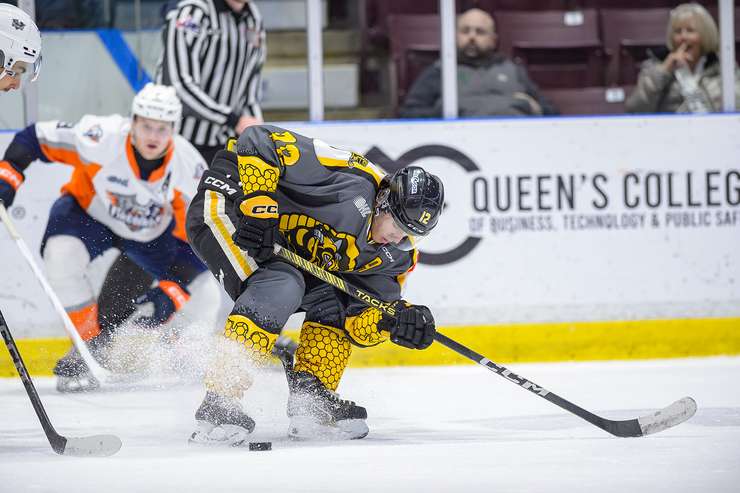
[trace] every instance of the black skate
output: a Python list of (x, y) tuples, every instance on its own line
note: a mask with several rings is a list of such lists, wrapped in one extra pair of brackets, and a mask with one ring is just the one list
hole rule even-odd
[(255, 427), (255, 422), (242, 410), (241, 406), (237, 400), (220, 396), (212, 392), (207, 392), (205, 398), (195, 414), (197, 422), (197, 428), (190, 437), (189, 442), (198, 444), (240, 446), (245, 442)]
[(57, 376), (56, 387), (59, 392), (66, 393), (83, 392), (92, 391), (98, 389), (100, 385), (98, 380), (93, 376), (88, 366), (82, 358), (77, 348), (73, 345), (69, 352), (57, 362), (53, 370), (53, 374)]
[(357, 405), (351, 401), (340, 399), (336, 393), (327, 389), (315, 376), (307, 372), (289, 372), (288, 376), (290, 391), (287, 408), (287, 414), (290, 418), (290, 422), (288, 434), (290, 438), (300, 440), (316, 439), (327, 440), (361, 439), (370, 433), (366, 423), (367, 413), (365, 408)]

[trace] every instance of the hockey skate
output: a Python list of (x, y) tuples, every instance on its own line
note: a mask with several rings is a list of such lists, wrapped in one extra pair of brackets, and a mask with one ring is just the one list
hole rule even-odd
[(358, 439), (365, 437), (369, 432), (366, 422), (367, 413), (365, 408), (357, 405), (351, 401), (340, 399), (336, 393), (327, 389), (314, 375), (300, 370), (299, 372), (289, 372), (288, 376), (290, 391), (287, 408), (287, 412), (290, 422), (288, 434), (290, 438), (298, 440), (335, 440)]
[(222, 445), (238, 447), (244, 444), (255, 427), (255, 422), (242, 409), (240, 403), (236, 400), (220, 396), (212, 392), (207, 392), (204, 400), (196, 412), (197, 428), (192, 434), (189, 440), (190, 443), (209, 445)]
[(57, 377), (56, 385), (57, 391), (64, 393), (84, 392), (96, 390), (100, 387), (100, 383), (93, 375), (84, 360), (75, 346), (73, 345), (69, 352), (57, 362), (53, 370), (54, 375)]

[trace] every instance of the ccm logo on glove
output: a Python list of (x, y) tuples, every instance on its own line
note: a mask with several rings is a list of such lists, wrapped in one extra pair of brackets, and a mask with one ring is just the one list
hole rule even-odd
[(278, 206), (274, 199), (265, 195), (256, 195), (241, 202), (239, 206), (242, 213), (247, 216), (264, 219), (278, 219)]

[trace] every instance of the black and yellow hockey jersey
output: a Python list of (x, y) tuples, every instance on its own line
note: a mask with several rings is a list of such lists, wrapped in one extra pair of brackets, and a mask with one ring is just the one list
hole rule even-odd
[[(381, 245), (370, 240), (370, 227), (374, 212), (374, 202), (385, 173), (360, 154), (336, 148), (320, 140), (309, 138), (276, 126), (262, 125), (248, 128), (236, 142), (238, 164), (216, 159), (201, 181), (201, 187), (220, 193), (226, 202), (220, 206), (231, 218), (234, 225), (238, 222), (233, 203), (246, 194), (262, 191), (274, 192), (278, 201), (279, 226), (285, 245), (304, 258), (327, 270), (342, 274), (348, 281), (387, 301), (399, 299), (406, 276), (416, 265), (417, 251), (401, 251), (391, 244)], [(232, 247), (233, 261), (244, 269), (246, 276), (257, 267), (246, 253)], [(232, 232), (232, 226), (223, 231), (225, 236)], [(362, 311), (359, 304), (349, 313)]]

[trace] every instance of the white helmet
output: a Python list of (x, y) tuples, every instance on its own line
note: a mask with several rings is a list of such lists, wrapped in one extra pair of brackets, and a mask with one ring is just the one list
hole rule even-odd
[(13, 74), (13, 65), (17, 62), (26, 62), (29, 67), (29, 73), (32, 82), (38, 77), (41, 61), (41, 38), (38, 28), (29, 15), (17, 7), (7, 4), (0, 4), (0, 65), (2, 69), (0, 79), (9, 72)]
[(132, 115), (137, 115), (146, 118), (175, 123), (180, 119), (182, 111), (182, 106), (174, 87), (151, 83), (147, 83), (144, 88), (139, 91), (133, 99), (132, 108)]

